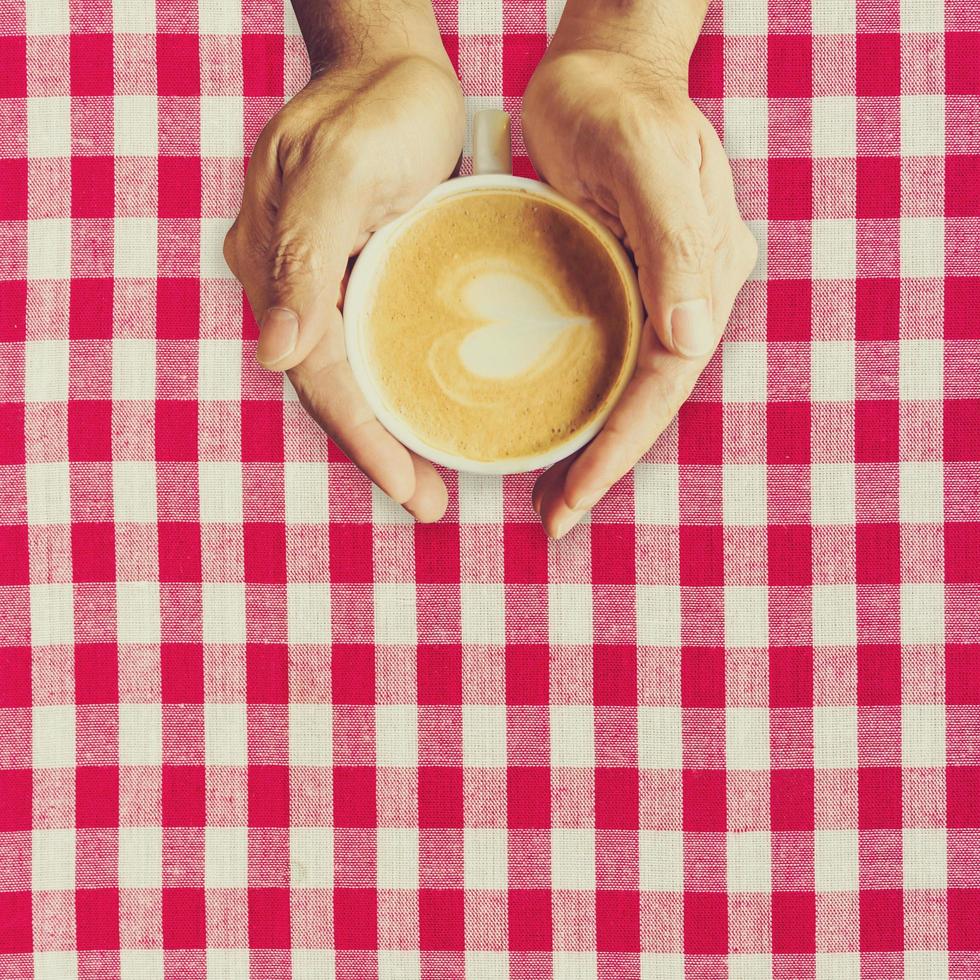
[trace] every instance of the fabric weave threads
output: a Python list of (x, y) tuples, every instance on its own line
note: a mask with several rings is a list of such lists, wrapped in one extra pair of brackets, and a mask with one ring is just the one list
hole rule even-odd
[[(5, 980), (326, 980), (735, 978), (962, 980), (980, 975), (980, 258), (980, 4), (975, 0), (714, 2), (691, 66), (691, 93), (725, 139), (743, 212), (763, 250), (722, 346), (679, 419), (579, 528), (549, 544), (530, 509), (531, 477), (450, 477), (450, 513), (438, 525), (418, 526), (366, 482), (308, 419), (287, 384), (253, 364), (255, 325), (221, 257), (221, 239), (239, 204), (245, 157), (265, 123), (303, 80), (306, 54), (291, 14), (275, 3), (0, 0), (0, 979)], [(472, 110), (494, 105), (513, 113), (516, 172), (531, 174), (519, 122), (520, 95), (560, 16), (560, 1), (436, 3), (440, 27)]]

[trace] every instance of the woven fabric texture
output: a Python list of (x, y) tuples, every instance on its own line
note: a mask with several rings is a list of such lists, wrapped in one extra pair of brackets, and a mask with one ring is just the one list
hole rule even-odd
[[(438, 525), (418, 526), (368, 484), (305, 415), (288, 384), (254, 364), (255, 325), (221, 257), (221, 239), (239, 205), (245, 158), (264, 124), (305, 78), (306, 54), (291, 14), (277, 0), (0, 0), (0, 979), (5, 980), (326, 980), (677, 979), (976, 980), (980, 960), (980, 1), (968, 0), (715, 0), (691, 65), (691, 93), (725, 139), (743, 212), (763, 249), (723, 344), (676, 423), (567, 539), (549, 543), (529, 506), (533, 477), (448, 476), (450, 511)], [(501, 106), (514, 113), (516, 170), (530, 174), (518, 118), (522, 91), (559, 18), (561, 0), (436, 0), (437, 17), (472, 110)]]

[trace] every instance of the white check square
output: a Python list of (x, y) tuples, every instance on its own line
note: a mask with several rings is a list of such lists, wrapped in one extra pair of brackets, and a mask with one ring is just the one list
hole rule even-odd
[(909, 768), (925, 767), (938, 768), (945, 768), (947, 762), (946, 753), (946, 706), (942, 704), (903, 704), (901, 709), (902, 713), (902, 766)]
[(596, 863), (595, 846), (595, 831), (591, 829), (566, 829), (554, 828), (551, 833), (552, 887), (556, 889), (584, 890), (590, 891), (596, 888), (595, 870)]
[[(202, 96), (200, 100), (201, 136), (201, 153), (202, 157), (240, 159), (244, 154), (244, 100), (238, 96)], [(207, 4), (216, 7), (222, 4)]]
[(329, 767), (332, 763), (332, 730), (333, 712), (332, 705), (318, 702), (309, 703), (291, 702), (288, 707), (289, 727), (289, 760), (291, 766)]
[(161, 765), (163, 740), (162, 733), (162, 706), (157, 703), (120, 703), (119, 708), (119, 724), (118, 746), (120, 766), (130, 766), (151, 767)]
[(417, 636), (417, 617), (416, 588), (414, 582), (401, 582), (397, 583), (374, 583), (374, 598), (375, 642), (381, 644), (415, 644)]
[(33, 955), (33, 963), (34, 967), (33, 980), (78, 980), (78, 964), (77, 953), (72, 950), (50, 950), (44, 951), (36, 950)]
[(465, 473), (460, 472), (458, 479), (459, 523), (464, 524), (497, 524), (503, 521), (503, 504), (502, 477), (496, 476)]
[(856, 618), (856, 586), (851, 584), (840, 585), (814, 585), (812, 589), (812, 620), (813, 642), (815, 646), (852, 646), (856, 644), (857, 631)]
[(944, 30), (945, 18), (945, 0), (900, 0), (900, 18), (901, 30), (906, 33), (919, 32), (934, 34), (942, 34)]
[(113, 499), (115, 519), (121, 523), (155, 523), (157, 519), (157, 487), (155, 462), (150, 461), (113, 461)]
[(852, 96), (834, 96), (832, 97), (816, 97), (811, 100), (812, 114), (812, 147), (814, 157), (839, 158), (854, 158), (856, 151), (856, 98)]
[(814, 768), (849, 769), (856, 768), (858, 759), (858, 735), (857, 708), (853, 706), (815, 706), (813, 712)]
[(204, 871), (206, 888), (246, 888), (248, 884), (248, 831), (246, 827), (209, 827), (205, 827), (205, 864)]
[(637, 642), (642, 645), (663, 646), (676, 646), (680, 644), (680, 590), (678, 586), (668, 585), (636, 585), (636, 626)]
[(334, 848), (333, 839), (333, 827), (309, 827), (291, 826), (290, 831), (290, 885), (294, 888), (307, 888), (328, 889), (333, 887)]
[(901, 274), (903, 278), (942, 278), (944, 274), (945, 236), (945, 221), (942, 216), (926, 217), (914, 217), (904, 216), (900, 219), (901, 241)]
[(378, 950), (378, 980), (421, 980), (421, 959), (420, 952), (415, 950), (389, 949)]
[(220, 523), (237, 524), (243, 521), (243, 489), (242, 466), (238, 461), (211, 461), (203, 460), (198, 463), (200, 513), (202, 523)]
[(32, 764), (35, 769), (50, 768), (70, 768), (75, 765), (76, 757), (75, 732), (75, 705), (35, 705), (32, 712), (33, 743), (32, 754)]
[(200, 274), (202, 279), (234, 280), (234, 276), (224, 259), (223, 252), (224, 239), (231, 223), (228, 218), (201, 218), (200, 254)]
[(115, 217), (114, 270), (116, 278), (129, 278), (152, 279), (156, 277), (158, 268), (157, 241), (157, 220), (152, 217)]
[(287, 614), (289, 643), (327, 644), (331, 637), (330, 589), (328, 583), (287, 582)]
[[(158, 132), (158, 105), (156, 96), (146, 95), (115, 95), (114, 100), (114, 134), (115, 154), (120, 157), (156, 157), (159, 149)], [(154, 33), (156, 29), (155, 24), (148, 33)]]
[(504, 892), (508, 887), (508, 834), (506, 828), (465, 828), (463, 832), (464, 836), (464, 888), (469, 889), (499, 890)]
[(75, 871), (76, 837), (74, 828), (58, 828), (54, 829), (34, 829), (31, 833), (31, 888), (36, 891), (74, 890), (76, 886)]
[(39, 341), (29, 341), (24, 345), (25, 353), (24, 378), (24, 402), (65, 402), (68, 397), (69, 363), (69, 345), (67, 340), (43, 340)]
[(71, 220), (66, 218), (32, 218), (27, 224), (27, 279), (32, 280), (52, 280), (69, 278), (71, 270)]
[(156, 644), (160, 642), (161, 632), (160, 603), (160, 587), (157, 581), (135, 582), (120, 582), (116, 586), (117, 618), (117, 638), (120, 643)]
[(660, 464), (638, 463), (634, 469), (635, 516), (637, 524), (676, 526), (679, 522), (679, 468), (677, 464)]
[(857, 891), (859, 879), (858, 846), (858, 831), (854, 829), (846, 830), (816, 830), (814, 834), (814, 865), (815, 887), (818, 892), (830, 892)]
[[(41, 98), (27, 98), (27, 144), (29, 158), (67, 158), (71, 156), (71, 104), (69, 96), (49, 96)], [(46, 3), (30, 3), (27, 8), (45, 7)]]
[(677, 706), (647, 706), (643, 705), (638, 708), (638, 760), (641, 768), (662, 769), (680, 769), (682, 765), (682, 721), (681, 708)]
[(683, 892), (684, 870), (683, 847), (683, 835), (682, 831), (639, 830), (639, 883), (642, 890), (666, 892)]
[(855, 520), (855, 463), (818, 463), (811, 466), (811, 510), (813, 523), (820, 525), (852, 525)]
[[(768, 101), (763, 98), (749, 98), (732, 97), (724, 99), (724, 146), (730, 159), (767, 159), (769, 154), (768, 141)], [(754, 5), (743, 3), (742, 6), (747, 7)]]
[(721, 347), (722, 355), (723, 400), (727, 403), (765, 403), (767, 394), (767, 345), (759, 342), (724, 342)]
[(595, 763), (594, 740), (594, 715), (592, 705), (556, 705), (551, 706), (550, 713), (551, 764), (555, 767), (569, 767), (592, 768)]
[(120, 888), (146, 888), (159, 889), (162, 885), (163, 849), (162, 831), (161, 827), (145, 826), (120, 826), (118, 840), (119, 884)]
[(906, 950), (904, 956), (904, 980), (941, 980), (950, 976), (949, 963), (949, 953), (945, 950)]
[(48, 463), (28, 463), (25, 467), (28, 523), (32, 525), (68, 524), (71, 520), (69, 463), (65, 462), (50, 462)]
[(549, 636), (552, 644), (574, 644), (581, 643), (583, 637), (592, 637), (592, 593), (591, 586), (583, 584), (549, 583)]
[(947, 834), (945, 828), (903, 828), (902, 860), (903, 864), (903, 882), (906, 889), (926, 889), (945, 891), (948, 885), (947, 872)]
[(814, 34), (823, 35), (854, 34), (856, 27), (856, 19), (855, 6), (853, 0), (822, 0), (814, 5), (812, 12), (812, 29)]
[(506, 705), (462, 705), (462, 747), (463, 765), (469, 767), (501, 767), (507, 765), (507, 734)]
[(202, 338), (199, 343), (198, 387), (200, 400), (241, 401), (242, 352), (242, 342), (238, 340)]
[(34, 583), (30, 588), (31, 641), (34, 646), (40, 646), (72, 643), (74, 639), (74, 621), (73, 588), (70, 583)]
[[(324, 462), (288, 461), (284, 465), (285, 516), (286, 523), (326, 524), (329, 519), (329, 500), (327, 476), (327, 468)], [(391, 497), (381, 494), (390, 501)], [(405, 513), (404, 509), (399, 507), (400, 512)]]
[(922, 156), (945, 156), (945, 123), (946, 109), (944, 95), (901, 95), (901, 148), (903, 157)]
[(112, 342), (112, 396), (114, 400), (153, 401), (156, 395), (156, 344), (152, 339), (116, 338)]
[[(414, 767), (418, 765), (418, 707), (414, 704), (378, 704), (375, 709), (376, 719), (376, 758), (378, 767)], [(465, 719), (464, 721), (464, 746), (465, 744)]]
[(377, 853), (378, 887), (389, 889), (407, 889), (416, 890), (419, 886), (419, 832), (417, 828), (377, 828)]
[(232, 644), (245, 642), (245, 588), (243, 583), (212, 583), (206, 582), (201, 585), (203, 638), (204, 643), (223, 643)]
[(901, 640), (903, 644), (923, 643), (936, 644), (945, 642), (945, 592), (943, 583), (927, 583), (923, 584), (903, 583), (901, 587)]
[(941, 401), (943, 397), (944, 357), (944, 342), (938, 339), (904, 339), (899, 342), (899, 392), (901, 400), (926, 400)]
[(245, 767), (248, 762), (247, 716), (246, 705), (241, 703), (205, 703), (204, 710), (205, 759), (208, 766), (216, 766)]
[(724, 608), (726, 645), (730, 647), (767, 647), (769, 640), (768, 592), (764, 586), (726, 586)]
[[(143, 0), (112, 0), (113, 29), (116, 34), (154, 34), (156, 30), (156, 14), (155, 7), (148, 6)], [(202, 7), (206, 4), (208, 0), (202, 0)]]
[(814, 279), (829, 280), (854, 280), (856, 268), (856, 219), (845, 219), (817, 219), (812, 222), (812, 275)]
[(26, 33), (30, 35), (43, 34), (71, 34), (71, 21), (68, 15), (68, 0), (44, 0), (44, 3), (29, 3), (24, 6)]
[(771, 837), (769, 831), (727, 833), (727, 881), (729, 890), (733, 892), (757, 892), (768, 893), (772, 891), (771, 870)]
[(770, 765), (770, 746), (769, 713), (767, 708), (745, 707), (727, 707), (726, 712), (726, 758), (728, 768), (732, 770), (748, 770), (761, 771), (768, 770)]
[(899, 462), (900, 499), (900, 519), (902, 523), (942, 523), (944, 516), (944, 467), (942, 461), (928, 461), (924, 462)]
[(482, 583), (462, 582), (460, 586), (461, 620), (461, 639), (464, 644), (493, 645), (503, 644), (505, 640), (505, 591), (503, 583)]
[(764, 465), (746, 464), (725, 464), (722, 469), (723, 481), (723, 516), (726, 524), (745, 526), (761, 526), (767, 523), (767, 469)]
[(855, 395), (855, 349), (853, 341), (816, 341), (811, 344), (811, 393), (813, 401), (824, 402), (853, 402)]

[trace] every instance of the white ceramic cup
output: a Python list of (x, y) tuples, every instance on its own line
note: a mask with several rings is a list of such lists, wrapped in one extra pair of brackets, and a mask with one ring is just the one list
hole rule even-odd
[[(407, 448), (440, 465), (467, 472), (483, 474), (505, 474), (531, 471), (546, 467), (574, 453), (596, 436), (634, 372), (643, 317), (642, 304), (632, 263), (616, 237), (596, 219), (542, 182), (512, 176), (509, 115), (499, 110), (483, 110), (474, 117), (474, 176), (453, 178), (437, 186), (414, 207), (374, 233), (361, 252), (351, 273), (343, 304), (347, 356), (356, 379), (369, 404), (383, 426)], [(627, 294), (631, 323), (630, 344), (618, 379), (601, 410), (569, 438), (541, 453), (497, 460), (474, 460), (431, 446), (389, 405), (366, 350), (367, 312), (371, 302), (378, 271), (382, 269), (391, 250), (397, 247), (398, 237), (428, 209), (451, 196), (499, 190), (518, 191), (554, 204), (578, 219), (600, 240), (620, 273)]]

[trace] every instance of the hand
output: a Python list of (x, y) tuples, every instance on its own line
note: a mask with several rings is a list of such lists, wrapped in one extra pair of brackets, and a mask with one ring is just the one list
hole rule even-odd
[(258, 139), (248, 167), (241, 210), (224, 243), (225, 261), (243, 285), (261, 331), (256, 357), (268, 369), (287, 372), (305, 408), (365, 474), (420, 521), (435, 521), (446, 511), (446, 487), (433, 465), (402, 446), (375, 418), (357, 384), (347, 360), (340, 307), (349, 258), (359, 251), (374, 230), (410, 207), (452, 172), (461, 152), (465, 119), (460, 86), (441, 47), (431, 58), (411, 54), (374, 62), (333, 68), (317, 76), (270, 121)]
[(533, 504), (551, 538), (561, 537), (642, 457), (684, 403), (718, 344), (737, 294), (757, 261), (757, 244), (738, 213), (729, 163), (713, 128), (688, 97), (686, 79), (619, 50), (567, 50), (555, 42), (530, 81), (524, 100), (523, 123), (528, 152), (539, 174), (558, 190), (604, 222), (634, 254), (646, 313), (635, 374), (600, 433), (583, 451), (543, 472), (534, 487)]

